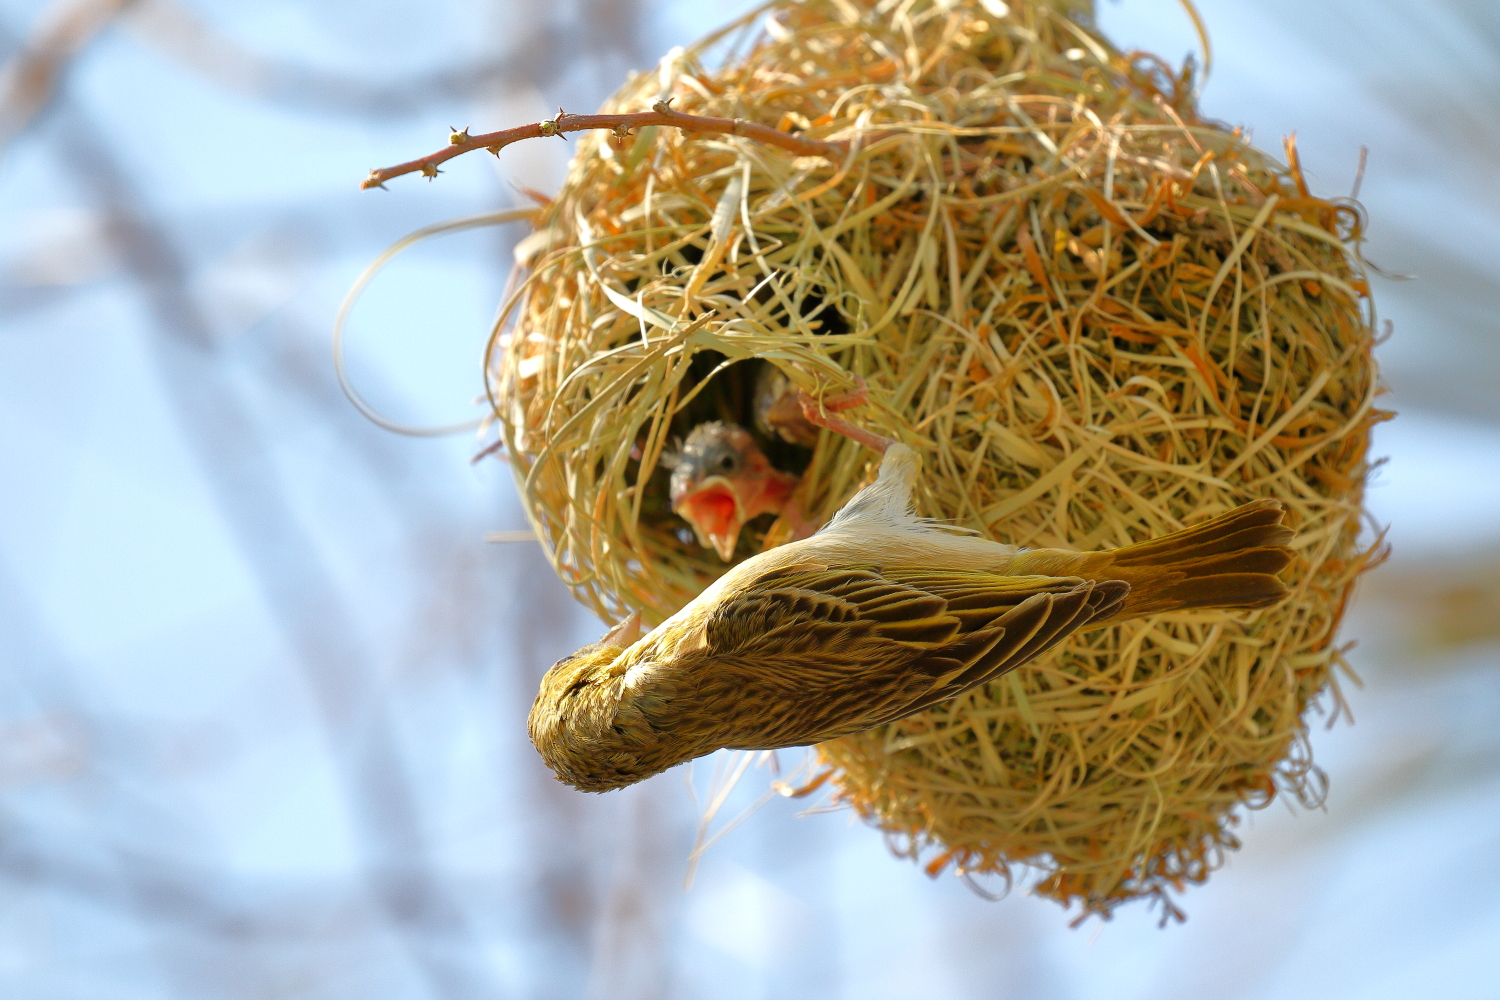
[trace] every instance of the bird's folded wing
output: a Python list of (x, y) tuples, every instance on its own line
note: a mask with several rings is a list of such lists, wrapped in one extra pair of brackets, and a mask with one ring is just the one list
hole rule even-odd
[(970, 637), (998, 629), (1004, 630), (999, 640), (979, 654), (967, 658), (959, 642), (924, 657), (919, 668), (934, 674), (941, 658), (950, 660), (953, 666), (935, 678), (934, 688), (888, 722), (915, 713), (993, 679), (1032, 660), (1089, 622), (1110, 616), (1121, 606), (1130, 588), (1123, 581), (1098, 581), (1067, 577), (1024, 576), (1006, 577), (980, 572), (897, 569), (885, 573), (892, 581), (943, 597), (948, 614), (958, 619)]
[(732, 722), (725, 746), (748, 748), (805, 745), (885, 724), (955, 696), (1029, 660), (1099, 614), (1108, 614), (1129, 589), (1124, 584), (1051, 577), (1000, 577), (993, 574), (805, 565), (785, 568), (761, 578), (722, 603), (707, 623), (701, 641), (685, 664), (703, 711)]

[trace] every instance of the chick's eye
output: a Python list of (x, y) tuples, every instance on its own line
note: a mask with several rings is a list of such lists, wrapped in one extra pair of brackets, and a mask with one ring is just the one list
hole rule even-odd
[(733, 455), (726, 454), (719, 459), (719, 467), (725, 471), (734, 471), (737, 461)]

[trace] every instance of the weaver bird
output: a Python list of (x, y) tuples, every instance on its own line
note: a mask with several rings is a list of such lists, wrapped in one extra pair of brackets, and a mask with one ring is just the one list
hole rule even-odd
[[(715, 550), (723, 561), (731, 562), (743, 525), (763, 513), (776, 513), (788, 521), (794, 538), (804, 538), (816, 528), (793, 498), (801, 477), (774, 468), (750, 431), (730, 421), (716, 420), (699, 424), (690, 431), (679, 452), (669, 484), (672, 509), (692, 527), (700, 545)], [(762, 363), (753, 388), (754, 425), (762, 434), (805, 447), (815, 446), (820, 426), (829, 428), (882, 451), (886, 441), (834, 415), (838, 412), (865, 403), (868, 393), (862, 379), (852, 391), (828, 394), (819, 402), (800, 389), (775, 365)]]
[(622, 787), (720, 748), (759, 750), (809, 745), (880, 726), (952, 698), (1038, 656), (1072, 633), (1159, 612), (1189, 609), (1264, 607), (1285, 597), (1278, 574), (1291, 559), (1279, 501), (1259, 500), (1177, 533), (1118, 549), (1081, 553), (1058, 549), (1026, 550), (984, 539), (976, 533), (913, 516), (910, 499), (918, 463), (911, 449), (891, 443), (874, 483), (860, 491), (814, 536), (754, 556), (734, 567), (678, 613), (646, 632), (637, 611), (595, 643), (556, 663), (544, 677), (528, 721), (532, 741), (559, 779), (585, 792)]

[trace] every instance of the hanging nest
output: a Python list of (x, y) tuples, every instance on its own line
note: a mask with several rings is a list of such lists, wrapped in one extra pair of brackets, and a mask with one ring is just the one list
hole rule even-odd
[[(1294, 159), (1285, 167), (1194, 110), (1190, 69), (1175, 75), (1156, 58), (1118, 52), (1093, 30), (1088, 8), (1058, 3), (813, 0), (773, 5), (627, 83), (605, 110), (635, 112), (669, 96), (675, 111), (745, 119), (815, 138), (857, 140), (842, 161), (795, 157), (741, 137), (649, 129), (630, 137), (588, 132), (564, 185), (518, 253), (524, 276), (488, 368), (498, 419), (534, 524), (576, 596), (611, 621), (638, 607), (658, 621), (681, 607), (727, 567), (672, 514), (667, 497), (672, 443), (703, 419), (748, 420), (754, 367), (774, 363), (813, 395), (867, 380), (871, 402), (847, 416), (911, 446), (924, 458), (918, 512), (959, 522), (1014, 545), (1098, 549), (1159, 536), (1258, 497), (1280, 498), (1297, 533), (1288, 601), (1264, 612), (1161, 615), (1088, 634), (967, 695), (889, 726), (818, 746), (844, 802), (887, 832), (900, 853), (967, 874), (1039, 870), (1038, 893), (1103, 914), (1125, 900), (1153, 897), (1175, 914), (1166, 890), (1203, 880), (1233, 846), (1237, 807), (1260, 808), (1282, 793), (1311, 806), (1323, 795), (1302, 716), (1322, 692), (1338, 707), (1336, 629), (1356, 576), (1374, 560), (1356, 544), (1377, 381), (1372, 356), (1374, 314), (1357, 257), (1358, 208), (1310, 195)], [(871, 453), (826, 431), (815, 450), (764, 442), (778, 465), (801, 474), (804, 507), (826, 517), (874, 473)], [(738, 559), (786, 536), (769, 514), (743, 532)]]

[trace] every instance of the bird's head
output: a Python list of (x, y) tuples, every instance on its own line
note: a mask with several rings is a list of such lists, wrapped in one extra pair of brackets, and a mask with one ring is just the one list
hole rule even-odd
[(775, 469), (747, 430), (728, 422), (714, 421), (697, 425), (685, 440), (671, 478), (670, 493), (673, 510), (691, 525), (701, 546), (713, 548), (725, 562), (731, 561), (743, 524), (762, 513), (780, 511), (798, 480)]
[(631, 615), (598, 641), (558, 661), (544, 676), (527, 722), (531, 740), (543, 759), (560, 780), (582, 791), (606, 791), (632, 784), (679, 762), (675, 759), (660, 765), (660, 739), (636, 706), (627, 698), (626, 683), (630, 658), (624, 654), (644, 636), (639, 612)]

